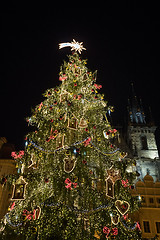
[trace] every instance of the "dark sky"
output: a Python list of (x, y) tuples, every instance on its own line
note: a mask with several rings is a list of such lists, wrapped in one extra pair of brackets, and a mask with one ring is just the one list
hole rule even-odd
[(157, 127), (160, 125), (160, 89), (159, 85), (160, 73), (160, 20), (157, 6), (144, 5), (140, 6), (134, 2), (134, 4), (104, 7), (73, 8), (55, 8), (51, 6), (6, 6), (0, 10), (1, 14), (1, 77), (0, 100), (1, 107), (0, 116), (0, 136), (4, 136), (18, 147), (23, 147), (24, 141), (24, 136), (28, 130), (25, 120), (31, 113), (31, 109), (43, 100), (42, 93), (47, 89), (55, 86), (59, 84), (58, 78), (59, 68), (63, 61), (70, 52), (69, 48), (59, 50), (57, 45), (61, 42), (67, 42), (74, 39), (83, 43), (87, 50), (83, 52), (82, 58), (88, 58), (88, 67), (93, 71), (98, 69), (98, 77), (97, 82), (103, 86), (103, 91), (110, 104), (115, 106), (115, 111), (112, 116), (119, 122), (122, 123), (126, 109), (130, 86), (130, 82), (134, 82), (135, 89), (137, 96), (141, 97), (144, 107), (147, 111), (150, 105)]

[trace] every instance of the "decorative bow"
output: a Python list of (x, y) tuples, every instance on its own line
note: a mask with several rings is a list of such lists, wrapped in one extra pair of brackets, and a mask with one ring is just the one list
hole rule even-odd
[[(58, 130), (55, 130), (52, 134), (53, 129), (51, 127), (51, 135), (50, 136), (47, 140), (48, 143), (51, 139), (55, 139), (58, 133)], [(54, 135), (53, 136), (53, 134), (54, 134)]]
[(103, 229), (103, 231), (106, 235), (106, 238), (108, 238), (109, 234), (112, 233), (114, 235), (118, 235), (118, 228), (114, 227), (116, 228), (111, 228), (111, 229), (105, 226)]
[(93, 85), (97, 88), (95, 89), (101, 89), (102, 87), (102, 85), (95, 84)]
[(29, 220), (33, 220), (31, 219), (35, 220), (39, 218), (41, 212), (41, 208), (39, 207), (37, 207), (37, 208), (33, 210), (33, 213), (32, 211), (28, 211), (25, 209), (23, 210), (23, 214), (22, 215), (26, 217), (26, 221), (28, 219)]
[(67, 79), (67, 76), (61, 77), (60, 75), (59, 80), (62, 81), (63, 81)]
[(125, 180), (121, 180), (123, 187), (126, 187), (124, 188), (129, 187), (129, 184), (128, 180), (127, 178), (125, 182)]
[(88, 138), (88, 139), (84, 141), (84, 145), (85, 147), (89, 145), (91, 140), (91, 137)]
[(68, 177), (65, 181), (66, 186), (65, 187), (70, 190), (72, 190), (72, 185), (75, 189), (77, 187), (77, 183), (72, 182)]
[(20, 150), (18, 154), (18, 152), (16, 153), (17, 152), (12, 152), (11, 155), (14, 159), (21, 158), (22, 158), (23, 154), (24, 156), (24, 151), (22, 149), (21, 152)]

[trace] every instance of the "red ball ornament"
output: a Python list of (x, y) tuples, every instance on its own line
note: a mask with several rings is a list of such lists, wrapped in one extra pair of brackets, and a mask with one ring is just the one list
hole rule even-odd
[(45, 183), (48, 183), (50, 181), (48, 180), (50, 179), (46, 178), (44, 179)]

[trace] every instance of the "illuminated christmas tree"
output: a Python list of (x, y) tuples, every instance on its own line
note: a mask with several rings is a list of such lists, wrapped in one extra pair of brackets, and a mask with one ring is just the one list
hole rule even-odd
[(12, 156), (17, 162), (17, 175), (7, 176), (7, 182), (12, 188), (11, 204), (9, 210), (1, 224), (2, 238), (6, 239), (12, 229), (21, 239), (57, 239), (79, 240), (100, 239), (141, 239), (140, 228), (138, 222), (133, 222), (130, 218), (131, 213), (138, 209), (139, 203), (138, 197), (131, 196), (130, 192), (133, 187), (132, 183), (136, 176), (136, 172), (134, 172), (132, 167), (134, 163), (129, 159), (125, 159), (126, 154), (120, 151), (116, 144), (118, 140), (118, 134), (117, 130), (111, 127), (107, 117), (109, 112), (113, 110), (104, 99), (104, 95), (100, 93), (102, 86), (96, 82), (96, 72), (90, 72), (86, 66), (86, 60), (82, 60), (79, 55), (84, 48), (82, 44), (74, 40), (70, 43), (60, 44), (60, 48), (71, 46), (74, 53), (69, 56), (69, 61), (64, 63), (61, 67), (59, 75), (60, 85), (54, 88), (47, 90), (44, 95), (45, 100), (35, 107), (27, 122), (33, 127), (33, 131), (26, 136), (26, 144), (25, 151), (13, 152)]

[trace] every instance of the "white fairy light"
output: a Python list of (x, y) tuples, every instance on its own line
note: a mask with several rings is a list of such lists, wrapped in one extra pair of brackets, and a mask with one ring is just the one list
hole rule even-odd
[(60, 43), (59, 45), (59, 49), (61, 49), (65, 47), (71, 47), (71, 51), (76, 50), (74, 51), (78, 51), (81, 55), (81, 51), (84, 50), (85, 50), (87, 49), (83, 47), (83, 42), (79, 42), (81, 43), (75, 41), (73, 38), (73, 40), (70, 44), (69, 42), (65, 43)]

